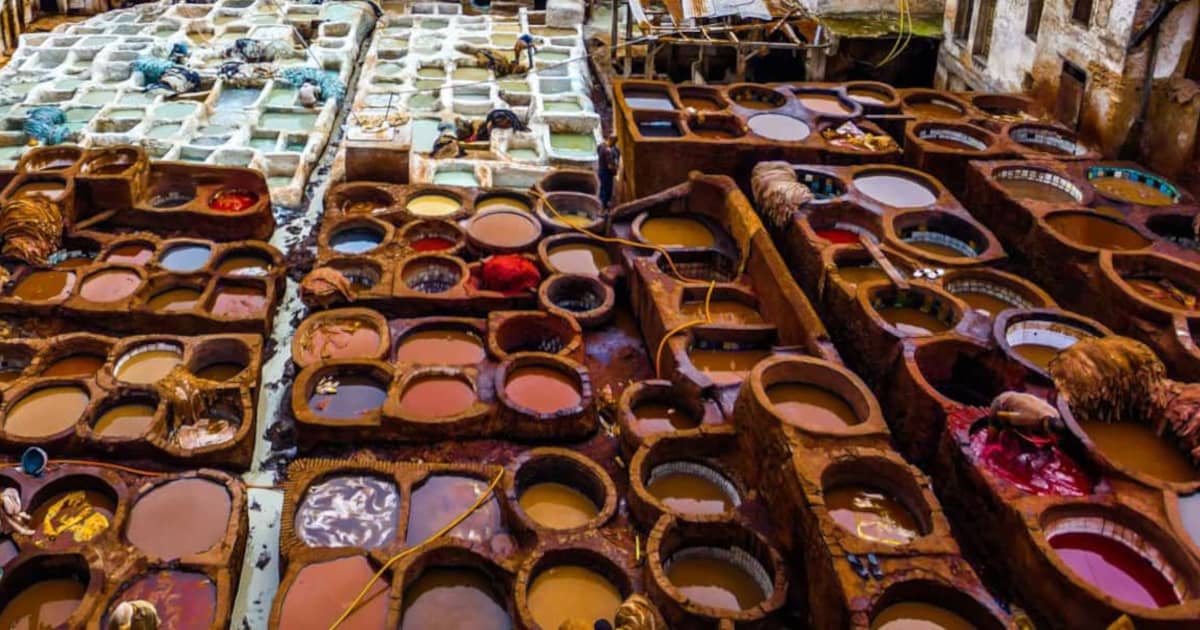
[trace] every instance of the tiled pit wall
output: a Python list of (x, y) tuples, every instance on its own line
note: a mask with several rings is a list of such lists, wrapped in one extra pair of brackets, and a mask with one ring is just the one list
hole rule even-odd
[[(285, 41), (295, 48), (291, 55), (271, 65), (274, 71), (297, 66), (320, 67), (348, 85), (362, 43), (375, 18), (368, 4), (360, 2), (339, 2), (317, 5), (266, 0), (221, 0), (212, 4), (173, 4), (164, 1), (108, 12), (79, 23), (64, 25), (52, 32), (21, 35), (21, 45), (0, 75), (0, 84), (8, 89), (0, 98), (0, 152), (0, 166), (16, 162), (30, 140), (23, 131), (25, 112), (34, 107), (56, 105), (65, 111), (77, 143), (86, 147), (141, 143), (152, 158), (257, 168), (266, 174), (274, 203), (287, 206), (299, 205), (307, 178), (330, 136), (339, 105), (329, 99), (317, 108), (305, 108), (296, 103), (297, 89), (270, 78), (253, 79), (236, 92), (216, 71), (225, 60), (220, 51), (240, 37)], [(167, 100), (164, 96), (145, 92), (133, 76), (130, 63), (141, 56), (165, 57), (174, 43), (186, 43), (192, 51), (187, 65), (201, 75), (201, 90), (184, 98)], [(303, 33), (310, 46), (306, 54), (297, 33)]]
[[(382, 17), (367, 53), (347, 126), (346, 165), (349, 179), (526, 189), (555, 167), (595, 168), (601, 122), (589, 98), (590, 82), (579, 26), (547, 26), (547, 12), (521, 9), (516, 16), (462, 15), (459, 4), (416, 4), (411, 14)], [(481, 122), (492, 109), (510, 109), (528, 125), (530, 132), (497, 131), (488, 142), (464, 143), (467, 154), (460, 158), (435, 159), (429, 155), (440, 122), (459, 120)], [(480, 66), (474, 57), (455, 50), (460, 43), (490, 48), (511, 60), (515, 39), (524, 32), (534, 36), (539, 50), (528, 74), (500, 77)], [(407, 172), (394, 166), (399, 162), (408, 165)]]

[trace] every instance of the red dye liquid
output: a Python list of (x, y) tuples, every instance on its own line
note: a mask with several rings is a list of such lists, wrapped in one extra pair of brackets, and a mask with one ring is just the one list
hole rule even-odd
[[(998, 430), (988, 426), (971, 436), (968, 447), (978, 464), (994, 476), (1015, 486), (1025, 493), (1042, 496), (1058, 496), (1071, 497), (1086, 496), (1092, 492), (1094, 482), (1090, 475), (1070, 456), (1052, 443), (1039, 446), (1010, 430)], [(959, 430), (966, 430), (972, 423), (988, 414), (988, 410), (981, 408), (966, 408), (952, 415), (950, 420)]]
[(1180, 602), (1171, 583), (1147, 559), (1124, 543), (1111, 537), (1089, 532), (1070, 532), (1051, 536), (1048, 542), (1067, 566), (1079, 577), (1113, 597), (1129, 603), (1152, 608), (1174, 605)]
[(421, 238), (411, 242), (411, 247), (418, 252), (424, 252), (437, 251), (449, 249), (455, 245), (454, 241), (441, 237), (432, 236)]
[(214, 210), (225, 212), (240, 212), (248, 209), (254, 205), (258, 199), (258, 194), (249, 191), (237, 190), (222, 190), (213, 195), (209, 202), (209, 207)]
[(859, 242), (859, 235), (852, 231), (841, 229), (823, 229), (815, 231), (818, 236), (830, 241), (835, 244), (854, 244)]

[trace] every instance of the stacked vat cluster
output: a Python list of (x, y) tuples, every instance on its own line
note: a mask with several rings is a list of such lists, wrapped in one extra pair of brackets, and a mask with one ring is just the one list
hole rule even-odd
[[(139, 143), (152, 158), (254, 168), (266, 173), (276, 204), (298, 206), (307, 178), (333, 130), (340, 103), (332, 97), (310, 108), (299, 103), (299, 86), (282, 83), (280, 73), (287, 68), (310, 67), (349, 85), (361, 44), (375, 19), (368, 3), (338, 2), (318, 5), (270, 0), (223, 0), (209, 4), (177, 4), (164, 0), (127, 9), (107, 12), (77, 23), (61, 25), (52, 32), (21, 35), (20, 47), (0, 73), (5, 88), (4, 131), (0, 132), (0, 159), (15, 163), (29, 141), (22, 127), (30, 109), (52, 105), (64, 110), (72, 141), (87, 147)], [(186, 45), (190, 52), (184, 64), (201, 76), (195, 93), (169, 99), (163, 91), (148, 91), (133, 71), (132, 63), (139, 58), (166, 60), (174, 45)], [(270, 71), (233, 81), (220, 78), (218, 68), (231, 59), (222, 52), (240, 38), (251, 38), (263, 44), (280, 44), (287, 52), (262, 67)]]
[[(530, 188), (542, 175), (558, 167), (595, 168), (601, 125), (590, 98), (590, 80), (580, 24), (549, 24), (549, 12), (522, 9), (515, 15), (463, 15), (460, 4), (416, 3), (406, 15), (387, 14), (378, 25), (366, 57), (349, 119), (346, 148), (348, 175), (353, 179), (521, 189)], [(489, 112), (499, 109), (512, 110), (528, 129), (516, 132), (498, 131), (480, 142), (463, 142), (464, 156), (430, 156), (441, 123), (464, 128), (481, 124)], [(514, 61), (514, 46), (521, 35), (532, 36), (536, 53), (519, 55), (523, 69), (507, 75), (490, 69), (471, 50), (488, 50), (506, 61)], [(396, 161), (408, 166), (406, 170), (393, 168)]]
[[(997, 578), (1002, 597), (1024, 605), (1032, 617), (1053, 627), (1099, 627), (1126, 613), (1140, 625), (1187, 628), (1197, 617), (1200, 559), (1196, 515), (1200, 474), (1187, 452), (1190, 438), (1153, 417), (1087, 418), (1056, 394), (1048, 369), (1053, 356), (1082, 339), (1125, 333), (1145, 341), (1166, 361), (1171, 373), (1191, 379), (1190, 320), (1196, 305), (1192, 199), (1169, 183), (1133, 164), (1101, 162), (1067, 130), (1038, 120), (1041, 113), (1027, 98), (1003, 95), (959, 95), (923, 90), (897, 90), (872, 83), (873, 101), (838, 93), (845, 109), (858, 99), (892, 137), (901, 139), (906, 167), (882, 164), (850, 166), (774, 164), (775, 189), (740, 178), (743, 188), (754, 189), (759, 212), (768, 219), (793, 273), (819, 310), (842, 354), (878, 396), (894, 442), (906, 457), (926, 469), (974, 564)], [(1065, 425), (1053, 447), (1040, 446), (987, 422), (991, 400), (1006, 390), (1033, 394), (1055, 403)], [(960, 584), (939, 593), (928, 584), (903, 596), (935, 604), (979, 626), (994, 623), (978, 616), (982, 600)], [(768, 502), (773, 507), (807, 501), (800, 523), (830, 501), (829, 478), (805, 474), (806, 464), (797, 459), (799, 487), (808, 497)], [(770, 398), (770, 374), (784, 371), (785, 359), (760, 362), (741, 395), (741, 406), (754, 411)], [(792, 213), (777, 207), (778, 190), (800, 183), (814, 197)], [(897, 475), (877, 472), (870, 482), (898, 495), (905, 491), (886, 484)], [(826, 537), (822, 543), (801, 546), (816, 555), (839, 547)], [(782, 441), (771, 434), (752, 441), (756, 453)], [(811, 446), (815, 440), (798, 438), (797, 445), (779, 455), (780, 461)], [(786, 478), (758, 483), (764, 490), (787, 488)], [(814, 605), (813, 620), (818, 622), (833, 610)], [(812, 86), (777, 88), (782, 97)], [(1105, 572), (1091, 569), (1096, 557), (1104, 557)], [(632, 111), (617, 101), (618, 120)], [(878, 625), (881, 610), (863, 611)], [(1056, 299), (1085, 315), (1058, 309)], [(813, 594), (827, 586), (817, 579)], [(951, 191), (968, 201), (965, 209)]]

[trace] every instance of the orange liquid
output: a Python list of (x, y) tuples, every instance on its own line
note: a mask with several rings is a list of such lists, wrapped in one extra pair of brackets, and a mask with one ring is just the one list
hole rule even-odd
[(818, 386), (799, 383), (781, 383), (769, 386), (766, 392), (776, 413), (781, 416), (790, 424), (820, 430), (837, 430), (862, 422), (847, 402), (836, 394)]

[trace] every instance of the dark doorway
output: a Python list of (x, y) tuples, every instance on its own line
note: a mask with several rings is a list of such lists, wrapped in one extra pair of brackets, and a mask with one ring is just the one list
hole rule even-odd
[(1087, 76), (1084, 70), (1064, 60), (1058, 88), (1057, 109), (1056, 115), (1060, 121), (1072, 129), (1078, 129), (1083, 106)]

